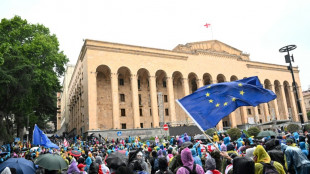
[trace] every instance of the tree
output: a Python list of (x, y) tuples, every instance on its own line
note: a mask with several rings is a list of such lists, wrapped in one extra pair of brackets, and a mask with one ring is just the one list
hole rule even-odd
[(231, 137), (231, 141), (234, 141), (238, 139), (239, 137), (240, 139), (241, 134), (241, 130), (237, 128), (232, 128), (228, 130), (227, 129), (227, 134)]
[(247, 131), (250, 136), (252, 136), (256, 137), (260, 131), (257, 127), (252, 127), (247, 130)]
[(211, 129), (208, 129), (204, 132), (207, 134), (212, 137), (213, 137), (215, 131), (216, 133), (217, 131), (217, 130), (213, 128), (209, 128)]
[(287, 127), (287, 131), (292, 132), (290, 133), (297, 132), (300, 130), (300, 126), (296, 124), (289, 124)]
[[(68, 61), (67, 57), (59, 49), (59, 44), (56, 36), (51, 34), (48, 28), (40, 24), (31, 24), (17, 15), (16, 16), (11, 19), (2, 19), (0, 25), (0, 60), (3, 59), (3, 63), (0, 67), (0, 120), (4, 118), (7, 132), (12, 132), (12, 117), (14, 116), (17, 127), (17, 135), (26, 124), (27, 116), (35, 111), (35, 115), (37, 119), (29, 119), (31, 128), (35, 123), (44, 128), (47, 121), (55, 119), (57, 110), (56, 103), (56, 93), (62, 89), (58, 78), (62, 76), (65, 70), (65, 65)], [(30, 121), (37, 120), (37, 122)]]
[(309, 132), (310, 130), (310, 124), (307, 124), (303, 127), (305, 127), (305, 130)]
[(307, 112), (307, 117), (309, 121), (310, 119), (310, 112)]

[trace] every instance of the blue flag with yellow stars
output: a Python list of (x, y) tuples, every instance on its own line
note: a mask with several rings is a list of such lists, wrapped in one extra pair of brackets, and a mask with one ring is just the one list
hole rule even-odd
[(208, 85), (202, 87), (193, 93), (181, 99), (177, 100), (177, 102), (193, 120), (199, 128), (203, 131), (216, 126), (221, 119), (227, 116), (236, 109), (241, 106), (256, 106), (261, 103), (265, 103), (275, 99), (276, 98), (276, 94), (270, 90), (264, 89), (260, 82), (257, 76), (231, 82), (227, 82)]

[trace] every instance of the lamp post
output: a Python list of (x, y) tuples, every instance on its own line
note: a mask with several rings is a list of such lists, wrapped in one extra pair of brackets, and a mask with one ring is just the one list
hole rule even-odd
[(34, 113), (37, 111), (33, 111), (32, 113), (27, 114), (27, 125), (26, 129), (27, 139), (27, 144), (29, 140), (29, 115)]
[(295, 50), (297, 46), (295, 45), (288, 45), (279, 49), (279, 52), (287, 52), (287, 55), (285, 55), (285, 59), (286, 63), (289, 63), (288, 69), (289, 69), (292, 75), (293, 83), (293, 90), (294, 90), (297, 101), (298, 113), (301, 123), (302, 127), (304, 123), (304, 121), (301, 106), (299, 97), (295, 80), (294, 73), (293, 74), (292, 60), (294, 63), (294, 59), (293, 54), (291, 57), (289, 51)]

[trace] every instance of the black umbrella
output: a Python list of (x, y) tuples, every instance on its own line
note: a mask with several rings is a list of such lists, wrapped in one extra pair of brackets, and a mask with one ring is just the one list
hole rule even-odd
[(126, 156), (124, 156), (126, 155), (121, 153), (116, 151), (117, 152), (113, 152), (110, 154), (109, 155), (106, 160), (107, 166), (108, 167), (116, 170), (117, 169), (121, 166), (126, 166), (127, 160)]

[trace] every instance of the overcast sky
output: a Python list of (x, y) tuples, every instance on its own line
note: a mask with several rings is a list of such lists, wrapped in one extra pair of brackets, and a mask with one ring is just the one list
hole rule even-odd
[[(310, 83), (310, 0), (289, 1), (283, 0), (261, 0), (256, 2), (245, 0), (217, 0), (197, 0), (193, 1), (177, 0), (65, 0), (0, 0), (0, 18), (11, 18), (16, 14), (33, 24), (40, 23), (51, 29), (51, 33), (56, 34), (60, 43), (60, 47), (70, 60), (70, 64), (75, 64), (83, 43), (83, 39), (90, 39), (127, 44), (170, 50), (179, 44), (215, 39), (250, 54), (250, 60), (285, 65), (284, 53), (278, 53), (281, 47), (292, 44), (298, 45), (293, 52), (295, 60), (294, 66), (298, 66), (303, 90), (307, 90)], [(207, 23), (212, 25), (213, 36), (210, 28), (203, 27)]]

